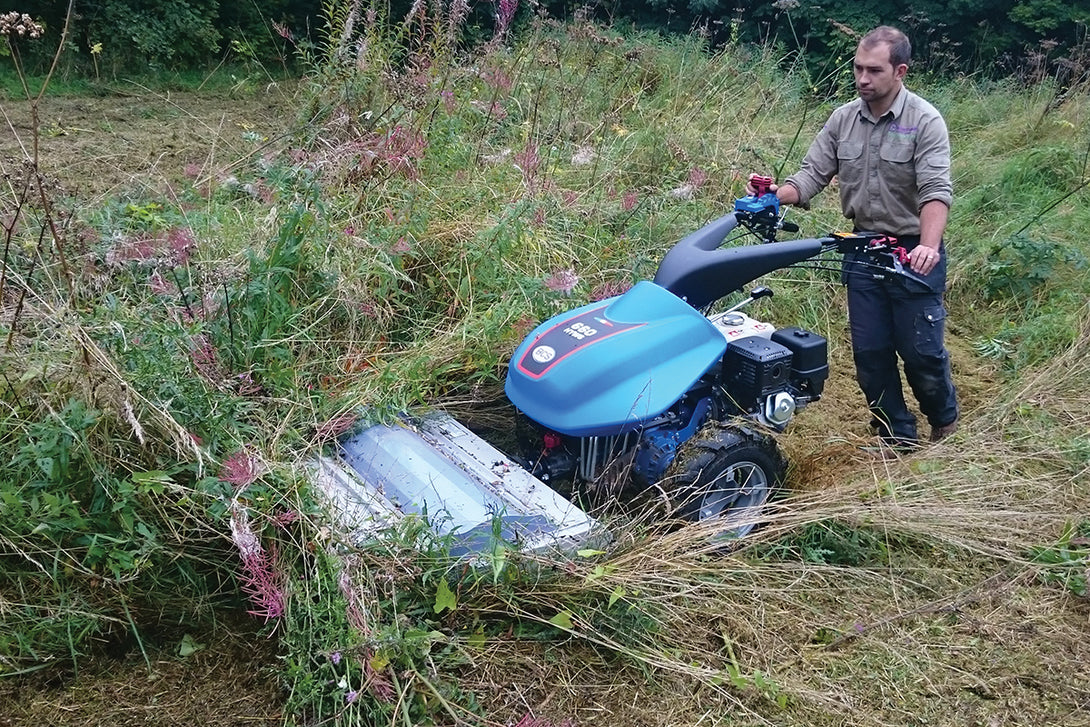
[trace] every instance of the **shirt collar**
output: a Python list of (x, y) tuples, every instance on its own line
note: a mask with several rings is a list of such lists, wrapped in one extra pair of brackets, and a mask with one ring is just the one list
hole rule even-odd
[(871, 114), (867, 105), (862, 99), (857, 99), (859, 114), (873, 123), (878, 123), (883, 118), (888, 117), (895, 119), (899, 117), (904, 109), (907, 100), (908, 92), (907, 88), (902, 84), (901, 88), (890, 108), (882, 117), (876, 119)]

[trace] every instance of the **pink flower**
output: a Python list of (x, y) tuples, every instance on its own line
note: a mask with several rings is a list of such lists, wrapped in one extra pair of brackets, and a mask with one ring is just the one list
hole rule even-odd
[(271, 520), (276, 527), (284, 528), (291, 524), (296, 522), (300, 519), (300, 515), (296, 511), (288, 510), (272, 517)]
[(350, 625), (362, 634), (368, 634), (369, 630), (367, 622), (366, 607), (362, 604), (347, 567), (342, 569), (338, 578), (338, 585), (342, 595), (346, 601), (345, 613)]
[(513, 160), (517, 168), (522, 172), (523, 178), (526, 184), (530, 189), (534, 188), (541, 161), (538, 152), (538, 145), (530, 141), (523, 150), (513, 155)]
[(223, 377), (219, 369), (216, 352), (206, 336), (198, 335), (191, 340), (191, 359), (198, 372), (211, 382), (216, 383), (220, 382)]
[(272, 20), (272, 26), (278, 35), (288, 41), (294, 43), (294, 37), (292, 31), (286, 24), (282, 24)]
[(481, 77), (487, 84), (500, 91), (506, 92), (510, 90), (513, 84), (512, 78), (502, 70), (497, 68), (482, 71)]
[(709, 178), (709, 174), (698, 167), (695, 167), (689, 171), (688, 183), (693, 190), (697, 190), (705, 185)]
[(391, 254), (398, 255), (404, 254), (409, 252), (413, 249), (411, 243), (402, 235), (390, 249)]
[(263, 468), (257, 458), (249, 450), (241, 449), (231, 454), (223, 461), (220, 471), (220, 480), (227, 482), (240, 489), (247, 487), (255, 481), (263, 473)]
[(570, 295), (575, 286), (578, 284), (580, 279), (572, 269), (566, 269), (554, 272), (545, 282), (545, 286), (551, 290), (562, 293), (566, 295)]
[(191, 254), (196, 247), (196, 243), (192, 231), (186, 227), (173, 227), (167, 233), (167, 243), (176, 264), (181, 265), (187, 264)]
[(518, 8), (518, 0), (496, 0), (496, 37), (501, 38), (507, 34)]
[(388, 704), (394, 701), (395, 694), (393, 686), (388, 678), (378, 672), (373, 668), (369, 659), (364, 659), (363, 664), (367, 687), (374, 697)]
[(342, 414), (329, 419), (317, 428), (316, 437), (320, 440), (332, 439), (349, 430), (353, 427), (357, 420), (355, 414)]
[(638, 194), (634, 191), (629, 191), (624, 193), (622, 200), (622, 209), (625, 211), (631, 211), (636, 207), (638, 200)]
[(453, 92), (449, 90), (444, 90), (440, 92), (440, 97), (446, 111), (449, 114), (454, 112), (456, 107), (456, 101)]
[(153, 293), (157, 295), (167, 296), (176, 294), (177, 290), (173, 284), (166, 281), (158, 270), (155, 270), (149, 278), (149, 284)]
[(249, 596), (253, 608), (248, 612), (267, 621), (280, 618), (285, 613), (287, 601), (286, 586), (287, 577), (280, 566), (276, 547), (272, 546), (267, 550), (262, 547), (260, 539), (251, 526), (247, 509), (236, 500), (231, 503), (230, 529), (233, 541), (240, 554), (242, 565), (240, 579), (243, 591)]

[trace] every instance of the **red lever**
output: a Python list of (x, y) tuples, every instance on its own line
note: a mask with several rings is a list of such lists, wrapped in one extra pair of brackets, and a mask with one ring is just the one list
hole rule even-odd
[(773, 182), (773, 178), (771, 177), (754, 174), (749, 177), (749, 182), (755, 191), (755, 196), (760, 196), (768, 192)]
[(887, 236), (871, 240), (870, 245), (872, 247), (883, 246), (888, 247), (890, 252), (902, 265), (908, 262), (909, 258), (907, 250), (902, 246), (898, 245), (898, 240), (894, 237)]

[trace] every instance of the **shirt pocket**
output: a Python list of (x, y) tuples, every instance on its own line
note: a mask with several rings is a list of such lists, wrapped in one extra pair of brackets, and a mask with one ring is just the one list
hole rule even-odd
[(880, 148), (880, 177), (886, 188), (916, 190), (916, 171), (914, 162), (915, 144), (887, 143)]
[(865, 176), (862, 158), (864, 145), (860, 142), (852, 141), (842, 141), (837, 148), (837, 160), (838, 166), (837, 175), (842, 186), (849, 186), (861, 184)]

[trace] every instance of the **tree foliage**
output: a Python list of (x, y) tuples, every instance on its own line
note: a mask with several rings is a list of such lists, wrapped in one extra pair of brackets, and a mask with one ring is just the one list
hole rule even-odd
[[(588, 3), (575, 0), (551, 0), (535, 3), (522, 2), (518, 17), (525, 19), (536, 11), (567, 19), (588, 8), (599, 17), (668, 33), (700, 30), (713, 42), (772, 42), (788, 51), (804, 50), (810, 62), (825, 66), (841, 59), (859, 33), (882, 23), (902, 27), (913, 40), (916, 64), (940, 72), (986, 72), (993, 75), (1008, 75), (1042, 52), (1049, 59), (1070, 59), (1078, 48), (1086, 46), (1090, 9), (1083, 3), (1048, 0), (834, 0), (820, 3), (809, 0), (606, 0)], [(356, 6), (380, 8), (380, 16), (394, 23), (418, 7), (408, 0), (135, 0), (75, 0), (67, 59), (81, 59), (89, 67), (93, 52), (98, 66), (120, 73), (141, 67), (172, 69), (202, 67), (233, 55), (262, 62), (288, 62), (294, 43), (321, 28), (338, 10)], [(0, 11), (29, 11), (59, 35), (69, 0), (41, 0), (28, 9), (24, 0), (0, 0)], [(469, 2), (471, 20), (486, 22), (511, 0), (480, 0)], [(454, 0), (428, 0), (424, 4), (436, 17), (453, 12)], [(473, 22), (462, 29), (466, 40), (474, 40)]]
[[(1087, 27), (1090, 22), (1090, 8), (1083, 4), (1052, 0), (830, 0), (820, 3), (806, 0), (606, 0), (596, 5), (600, 14), (655, 29), (682, 32), (700, 28), (715, 43), (733, 40), (756, 42), (771, 41), (789, 50), (801, 50), (823, 63), (852, 45), (853, 36), (883, 23), (904, 29), (913, 41), (916, 61), (940, 71), (970, 71), (1009, 72), (1030, 52), (1049, 51), (1056, 57), (1067, 55), (1087, 42)], [(547, 4), (554, 13), (567, 13), (575, 3), (560, 0)]]
[[(288, 42), (279, 29), (306, 28), (309, 19), (319, 15), (321, 0), (244, 0), (238, 3), (227, 0), (75, 0), (70, 21), (67, 61), (89, 65), (93, 53), (99, 67), (117, 72), (131, 72), (139, 68), (176, 69), (202, 67), (234, 54), (264, 62), (284, 60), (289, 54)], [(59, 37), (68, 11), (69, 0), (39, 0), (31, 10), (32, 15), (43, 23), (54, 38)], [(0, 12), (13, 9), (27, 11), (25, 0), (0, 0)], [(52, 54), (48, 44), (40, 44), (39, 52)]]

